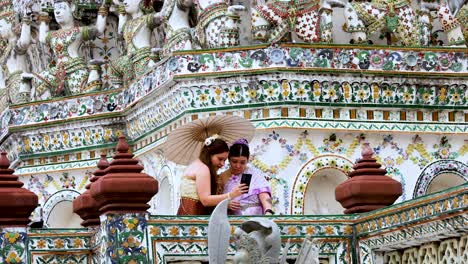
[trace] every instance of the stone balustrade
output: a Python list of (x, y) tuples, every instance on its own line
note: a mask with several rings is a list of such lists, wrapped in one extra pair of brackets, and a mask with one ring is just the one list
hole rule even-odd
[[(468, 183), (445, 191), (422, 197), (375, 211), (362, 214), (318, 216), (270, 216), (281, 228), (283, 247), (289, 239), (288, 258), (294, 259), (297, 254), (303, 238), (307, 235), (317, 238), (320, 244), (320, 258), (323, 263), (357, 263), (359, 257), (361, 263), (465, 263), (456, 261), (460, 257), (466, 259), (468, 255), (467, 247), (468, 205)], [(109, 230), (114, 234), (126, 234), (133, 232), (143, 232), (148, 239), (148, 243), (139, 242), (139, 236), (114, 236), (114, 239), (122, 239), (115, 245), (120, 245), (129, 252), (133, 252), (139, 256), (145, 255), (147, 263), (168, 263), (182, 261), (207, 261), (207, 216), (189, 217), (151, 215), (148, 219), (139, 218), (127, 213), (119, 225), (112, 226), (112, 220), (107, 221)], [(109, 238), (102, 229), (30, 229), (28, 235), (29, 241), (24, 249), (30, 253), (30, 263), (42, 263), (38, 261), (69, 260), (73, 263), (97, 263), (102, 255), (114, 251), (105, 246)], [(231, 226), (238, 225), (249, 217), (230, 217)], [(11, 235), (2, 233), (2, 239)], [(232, 244), (228, 254), (233, 255)], [(13, 233), (11, 241), (17, 241)], [(357, 245), (357, 249), (353, 250), (353, 245)], [(147, 221), (143, 226), (140, 221)]]
[(468, 236), (464, 236), (455, 238), (447, 239), (441, 241), (429, 243), (399, 251), (394, 251), (388, 252), (383, 255), (384, 263), (385, 264), (414, 263), (418, 264), (429, 263), (439, 264), (438, 263), (468, 263)]

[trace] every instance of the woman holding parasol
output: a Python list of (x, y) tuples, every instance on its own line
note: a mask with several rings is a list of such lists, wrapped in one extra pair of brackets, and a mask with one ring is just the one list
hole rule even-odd
[(219, 179), (218, 181), (217, 170), (223, 167), (228, 157), (229, 148), (227, 144), (240, 137), (244, 137), (252, 138), (255, 130), (248, 120), (234, 116), (211, 116), (205, 119), (199, 119), (181, 127), (174, 131), (169, 135), (164, 147), (167, 159), (179, 164), (188, 165), (183, 175), (181, 185), (181, 200), (177, 215), (201, 215), (210, 214), (213, 207), (223, 200), (235, 198), (248, 191), (248, 187), (244, 184), (238, 185), (228, 193), (216, 195)]

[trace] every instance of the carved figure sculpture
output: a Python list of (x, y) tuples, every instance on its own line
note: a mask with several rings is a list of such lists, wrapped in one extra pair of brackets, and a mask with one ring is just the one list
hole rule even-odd
[(440, 4), (438, 0), (430, 1), (421, 1), (420, 4), (420, 10), (418, 11), (419, 17), (418, 15), (419, 31), (419, 44), (422, 46), (429, 46), (431, 37), (432, 26), (431, 19), (432, 21), (431, 16), (432, 16), (430, 12), (433, 11), (438, 10)]
[(154, 12), (150, 1), (142, 0), (123, 0), (123, 5), (119, 5), (119, 33), (122, 33), (126, 47), (126, 54), (120, 57), (116, 60), (112, 62), (110, 67), (111, 81), (115, 87), (126, 86), (137, 76), (144, 74), (148, 69), (147, 67), (150, 62), (152, 57), (151, 48), (151, 34), (153, 29), (161, 24), (161, 14)]
[(275, 43), (280, 41), (290, 32), (295, 32), (298, 37), (302, 40), (309, 43), (326, 42), (332, 42), (332, 7), (344, 7), (344, 4), (339, 0), (271, 0), (265, 5), (258, 5), (253, 7), (252, 12), (252, 29), (253, 39), (263, 42)]
[[(0, 90), (0, 111), (3, 111), (9, 102), (14, 104), (28, 102), (29, 100), (29, 90), (20, 91), (22, 73), (28, 73), (27, 50), (31, 42), (31, 20), (28, 14), (23, 14), (22, 23), (19, 23), (18, 13), (13, 9), (12, 0), (0, 0), (0, 40), (2, 40), (0, 47), (2, 51), (0, 55), (0, 68), (5, 79), (5, 88)], [(28, 10), (24, 13), (31, 13)]]
[(239, 46), (239, 28), (238, 21), (240, 17), (240, 12), (246, 9), (242, 6), (238, 5), (229, 6), (229, 0), (197, 0), (196, 5), (198, 15), (197, 34), (201, 46), (205, 48), (212, 48), (236, 46)]
[(192, 30), (189, 21), (189, 12), (193, 4), (193, 0), (166, 0), (162, 9), (162, 19), (165, 35), (164, 45), (161, 52), (161, 57), (167, 57), (171, 52), (179, 50), (192, 50)]
[(367, 41), (367, 36), (383, 29), (384, 33), (395, 34), (404, 46), (415, 46), (419, 45), (418, 30), (418, 19), (408, 0), (373, 0), (370, 2), (351, 2), (346, 5), (344, 13), (347, 25), (347, 31), (352, 33), (352, 38), (355, 43), (362, 43)]
[(442, 5), (441, 6), (438, 13), (439, 20), (442, 25), (443, 29), (447, 34), (448, 41), (450, 46), (466, 46), (468, 39), (468, 0), (447, 0), (447, 3)]
[[(236, 253), (234, 256), (234, 264), (257, 264), (278, 263), (281, 247), (281, 238), (280, 231), (277, 225), (271, 220), (256, 218), (242, 223), (240, 227), (235, 230), (234, 235)], [(217, 206), (210, 217), (208, 235), (208, 240), (209, 262), (216, 264), (226, 263), (227, 249), (229, 245), (230, 233), (230, 225), (228, 221), (227, 214), (228, 205), (230, 200), (226, 199)]]
[(318, 244), (316, 239), (313, 239), (309, 236), (304, 239), (304, 240), (295, 263), (298, 264), (319, 264), (319, 254), (320, 248)]
[(54, 15), (56, 20), (60, 27), (59, 30), (49, 32), (48, 19), (47, 14), (42, 14), (39, 19), (41, 20), (39, 31), (39, 40), (43, 43), (47, 44), (52, 50), (57, 64), (40, 73), (34, 73), (35, 77), (34, 82), (35, 96), (39, 99), (45, 99), (52, 97), (77, 94), (89, 91), (88, 82), (89, 71), (85, 62), (79, 53), (79, 47), (84, 41), (92, 39), (104, 33), (108, 10), (104, 5), (100, 7), (96, 25), (91, 27), (86, 26), (80, 27), (76, 26), (74, 16), (77, 10), (74, 0), (56, 0), (54, 3)]

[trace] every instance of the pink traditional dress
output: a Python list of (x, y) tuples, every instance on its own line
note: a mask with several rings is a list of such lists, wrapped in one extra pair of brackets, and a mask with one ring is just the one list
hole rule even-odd
[[(236, 215), (262, 215), (264, 214), (262, 205), (258, 195), (261, 193), (267, 193), (271, 196), (271, 190), (269, 184), (263, 175), (258, 170), (247, 167), (247, 168), (243, 173), (252, 174), (252, 177), (248, 193), (242, 195), (233, 199), (240, 202), (241, 210), (232, 212)], [(231, 175), (227, 181), (224, 186), (224, 193), (231, 192), (234, 188), (240, 184), (242, 173), (238, 175)], [(231, 173), (229, 169), (227, 173)]]

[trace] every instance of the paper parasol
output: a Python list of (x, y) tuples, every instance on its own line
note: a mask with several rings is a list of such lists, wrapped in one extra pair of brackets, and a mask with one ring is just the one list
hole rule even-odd
[(194, 160), (199, 157), (201, 149), (204, 145), (205, 139), (215, 134), (219, 135), (219, 139), (226, 141), (229, 144), (240, 138), (244, 138), (249, 141), (254, 137), (255, 129), (249, 120), (237, 116), (217, 115), (202, 119), (195, 120), (178, 128), (170, 133), (163, 147), (165, 155), (167, 159), (181, 165), (187, 165)]

